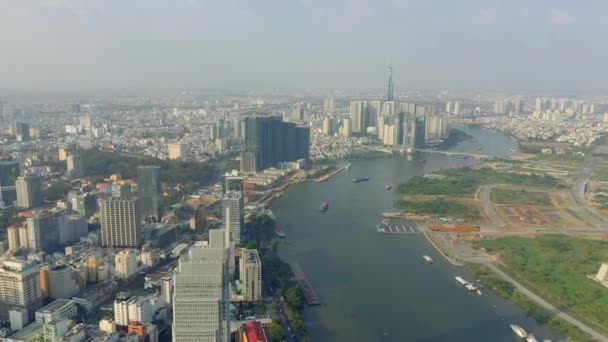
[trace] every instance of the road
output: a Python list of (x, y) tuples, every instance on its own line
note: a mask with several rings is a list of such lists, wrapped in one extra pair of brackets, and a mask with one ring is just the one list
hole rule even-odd
[(474, 263), (479, 263), (484, 265), (491, 269), (492, 271), (502, 279), (512, 284), (517, 289), (530, 299), (553, 314), (573, 325), (577, 327), (582, 331), (592, 336), (594, 340), (605, 342), (608, 342), (608, 338), (602, 334), (571, 316), (557, 308), (534, 293), (505, 273), (488, 259), (484, 258), (467, 258), (463, 261)]
[[(277, 321), (280, 325), (282, 329), (284, 337), (284, 341), (289, 342), (298, 342), (299, 340), (294, 330), (283, 309), (282, 303), (279, 296), (271, 290), (267, 289), (270, 295), (265, 298), (264, 302), (268, 312), (271, 313), (271, 317), (276, 317), (279, 319)], [(277, 309), (273, 313), (271, 303), (274, 303), (274, 307)]]
[(590, 206), (585, 197), (586, 186), (593, 172), (599, 161), (597, 158), (588, 158), (583, 164), (575, 176), (573, 190), (572, 192), (575, 206), (574, 210), (580, 215), (589, 223), (594, 226), (603, 230), (608, 231), (608, 225), (606, 221), (606, 218), (600, 215)]
[(505, 226), (505, 224), (498, 214), (491, 200), (491, 192), (494, 187), (493, 185), (482, 185), (478, 190), (476, 196), (480, 204), (481, 208), (483, 212), (490, 221), (491, 222), (483, 227), (486, 227), (500, 228)]

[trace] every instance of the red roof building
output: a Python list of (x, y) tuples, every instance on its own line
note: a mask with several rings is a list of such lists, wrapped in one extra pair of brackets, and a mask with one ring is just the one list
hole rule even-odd
[(242, 341), (245, 342), (267, 342), (267, 338), (260, 322), (252, 321), (247, 323), (243, 324), (243, 328)]

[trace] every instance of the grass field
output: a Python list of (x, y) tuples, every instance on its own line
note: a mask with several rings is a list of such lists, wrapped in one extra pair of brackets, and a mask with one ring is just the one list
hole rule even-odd
[(483, 247), (490, 253), (497, 253), (509, 273), (536, 293), (559, 308), (573, 314), (598, 330), (608, 333), (608, 288), (587, 278), (587, 274), (596, 274), (602, 262), (608, 261), (608, 241), (589, 240), (558, 235), (544, 235), (532, 239), (517, 237), (507, 237), (494, 240), (481, 241), (476, 243), (476, 247)]
[(551, 205), (551, 200), (547, 192), (543, 192), (531, 191), (494, 188), (491, 193), (491, 201), (497, 204), (514, 204), (529, 205), (546, 206)]
[(475, 168), (462, 168), (448, 169), (437, 173), (446, 176), (444, 179), (430, 179), (419, 176), (410, 178), (407, 182), (400, 184), (397, 188), (397, 192), (404, 195), (450, 195), (465, 196), (474, 194), (479, 186), (483, 184), (510, 184), (524, 186), (547, 187), (557, 187), (561, 185), (556, 178), (550, 176), (540, 175), (524, 175), (492, 170), (487, 168), (476, 169)]
[(400, 209), (405, 213), (435, 215), (442, 217), (462, 218), (468, 221), (477, 221), (481, 219), (479, 209), (476, 205), (460, 201), (451, 200), (440, 198), (434, 198), (436, 199), (422, 200), (410, 200), (400, 199), (395, 202), (395, 206)]

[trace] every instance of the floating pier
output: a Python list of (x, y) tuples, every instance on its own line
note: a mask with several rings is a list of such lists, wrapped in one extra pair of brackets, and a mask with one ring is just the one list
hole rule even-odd
[(422, 233), (418, 227), (414, 224), (404, 225), (398, 226), (400, 225), (391, 225), (379, 224), (375, 226), (378, 233), (391, 234), (420, 234)]
[(312, 287), (301, 267), (298, 262), (291, 262), (289, 264), (292, 271), (294, 275), (294, 277), (297, 282), (299, 287), (303, 294), (307, 304), (310, 306), (316, 305), (320, 305), (321, 301)]

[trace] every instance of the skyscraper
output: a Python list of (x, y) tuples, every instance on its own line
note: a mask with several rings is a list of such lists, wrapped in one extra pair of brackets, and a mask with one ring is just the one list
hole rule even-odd
[(352, 124), (351, 119), (346, 118), (346, 119), (343, 120), (342, 129), (342, 135), (345, 137), (350, 137), (352, 134)]
[(381, 111), (382, 104), (381, 101), (370, 101), (369, 104), (368, 108), (367, 127), (378, 127), (378, 120), (380, 115), (382, 114)]
[(229, 232), (232, 242), (233, 240), (236, 246), (241, 244), (241, 237), (244, 224), (244, 202), (242, 194), (240, 191), (227, 191), (222, 200), (222, 211), (224, 222), (223, 228)]
[(16, 124), (16, 132), (17, 140), (20, 141), (25, 142), (30, 140), (30, 131), (29, 133), (30, 128), (28, 123), (18, 122)]
[(20, 172), (19, 169), (19, 162), (15, 160), (9, 159), (0, 159), (0, 208), (2, 208), (13, 205), (13, 203), (16, 199), (16, 184), (15, 184)]
[(334, 111), (334, 99), (331, 97), (326, 97), (324, 100), (324, 110), (326, 114), (332, 114)]
[(22, 176), (18, 177), (15, 183), (17, 195), (17, 208), (33, 208), (41, 206), (43, 202), (42, 185), (42, 179), (38, 176), (29, 175), (27, 176)]
[(454, 108), (452, 113), (456, 115), (460, 115), (461, 114), (460, 101), (455, 101), (454, 104)]
[(59, 233), (59, 223), (57, 217), (54, 215), (61, 215), (64, 213), (60, 212), (43, 211), (35, 213), (32, 217), (27, 217), (28, 245), (31, 252), (42, 252), (49, 253), (58, 249), (60, 240)]
[(228, 248), (211, 244), (207, 246), (199, 245), (192, 246), (187, 255), (182, 256), (173, 274), (174, 284), (173, 301), (173, 337), (172, 341), (177, 342), (230, 342), (230, 322), (228, 268), (227, 262), (228, 256)]
[(392, 101), (387, 101), (383, 103), (382, 110), (382, 114), (387, 116), (389, 115), (393, 115), (395, 112), (395, 103)]
[(388, 80), (388, 86), (387, 97), (387, 101), (393, 101), (393, 83), (392, 66), (389, 66), (388, 69), (389, 73)]
[(75, 179), (79, 179), (83, 177), (84, 175), (83, 162), (82, 158), (80, 154), (70, 154), (67, 158), (67, 170), (71, 177)]
[(350, 106), (350, 117), (352, 128), (352, 132), (360, 132), (364, 131), (367, 127), (368, 117), (368, 103), (365, 101), (351, 101)]
[(42, 307), (42, 299), (40, 281), (39, 266), (31, 262), (16, 260), (4, 260), (0, 269), (0, 318), (5, 320), (8, 319), (8, 312), (9, 308), (26, 308), (29, 320), (33, 320), (36, 310)]
[(295, 121), (299, 121), (304, 119), (304, 110), (301, 105), (300, 103), (296, 103), (292, 105), (292, 109), (291, 120)]
[(244, 152), (251, 152), (255, 157), (255, 170), (262, 170), (276, 165), (280, 162), (291, 161), (295, 161), (299, 159), (309, 160), (310, 132), (309, 127), (300, 127), (293, 123), (289, 123), (283, 122), (281, 117), (249, 117), (244, 120), (246, 133), (245, 134), (245, 148)]
[(101, 236), (102, 246), (123, 247), (129, 247), (138, 248), (141, 244), (141, 223), (140, 202), (138, 198), (128, 199), (121, 199), (111, 198), (101, 201), (100, 206)]
[(156, 166), (137, 166), (138, 190), (138, 195), (141, 205), (141, 213), (142, 217), (152, 218), (158, 221), (160, 217), (161, 197), (161, 190), (160, 167)]

